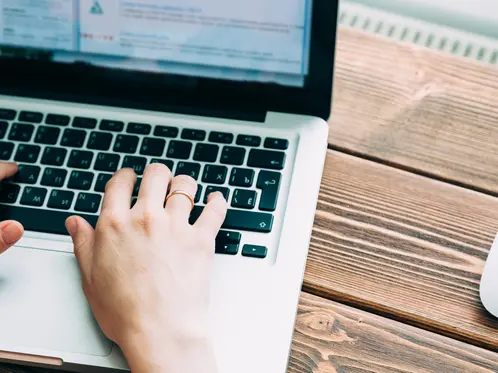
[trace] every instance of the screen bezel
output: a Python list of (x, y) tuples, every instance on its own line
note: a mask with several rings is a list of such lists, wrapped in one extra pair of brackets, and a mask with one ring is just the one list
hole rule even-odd
[(272, 111), (316, 116), (327, 120), (330, 114), (337, 28), (338, 1), (322, 0), (314, 0), (312, 8), (312, 20), (310, 48), (309, 73), (303, 88), (289, 87), (275, 84), (233, 81), (106, 68), (84, 64), (66, 64), (47, 61), (9, 58), (0, 58), (0, 93), (17, 96), (53, 99), (77, 102), (164, 111), (170, 111), (209, 115), (210, 112), (217, 112), (221, 116), (235, 116), (239, 113), (251, 114)]

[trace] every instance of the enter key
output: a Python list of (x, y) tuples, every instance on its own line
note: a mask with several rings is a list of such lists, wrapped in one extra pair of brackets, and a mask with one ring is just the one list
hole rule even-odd
[(259, 174), (257, 184), (257, 188), (262, 190), (261, 198), (260, 200), (259, 209), (263, 211), (275, 211), (276, 209), (278, 198), (281, 180), (281, 174), (277, 172), (265, 171), (261, 171)]

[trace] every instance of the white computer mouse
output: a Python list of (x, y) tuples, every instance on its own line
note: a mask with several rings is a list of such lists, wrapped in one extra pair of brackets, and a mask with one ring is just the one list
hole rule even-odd
[(495, 238), (485, 265), (484, 272), (481, 279), (480, 292), (481, 300), (484, 306), (493, 316), (498, 317), (498, 234)]

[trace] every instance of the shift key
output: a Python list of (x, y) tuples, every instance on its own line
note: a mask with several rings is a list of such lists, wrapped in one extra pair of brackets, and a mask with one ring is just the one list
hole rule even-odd
[[(271, 232), (273, 224), (273, 216), (272, 214), (229, 209), (222, 227), (224, 229), (228, 229), (266, 233)], [(201, 214), (203, 209), (201, 206), (195, 206), (190, 216), (190, 223), (194, 224)]]

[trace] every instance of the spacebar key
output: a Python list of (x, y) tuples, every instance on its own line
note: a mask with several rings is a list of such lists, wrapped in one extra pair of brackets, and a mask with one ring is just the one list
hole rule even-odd
[[(225, 220), (222, 227), (224, 229), (228, 229), (267, 233), (271, 232), (273, 224), (273, 215), (271, 214), (229, 209)], [(202, 212), (203, 207), (199, 206), (195, 206), (190, 217), (190, 223), (193, 224), (198, 219)]]
[(74, 215), (78, 215), (86, 219), (94, 228), (96, 225), (98, 216), (87, 215), (83, 214), (73, 214), (66, 212), (49, 210), (35, 209), (16, 206), (4, 205), (0, 205), (0, 221), (13, 220), (19, 221), (24, 227), (26, 231), (33, 231), (53, 234), (68, 235), (68, 233), (65, 227), (65, 222), (68, 217)]

